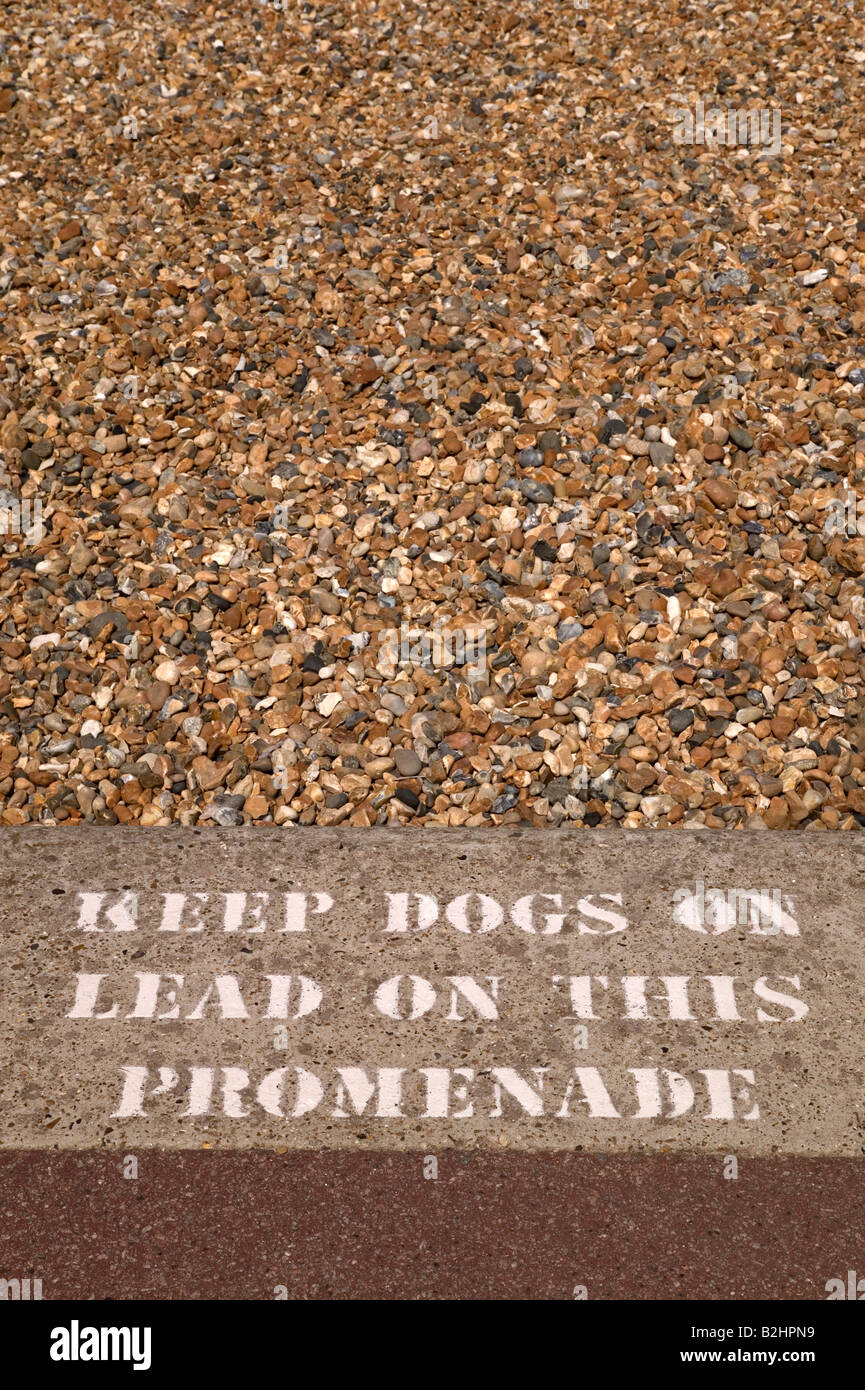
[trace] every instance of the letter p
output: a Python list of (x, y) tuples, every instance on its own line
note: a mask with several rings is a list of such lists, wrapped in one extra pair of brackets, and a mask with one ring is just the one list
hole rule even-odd
[[(148, 1067), (126, 1066), (120, 1069), (124, 1076), (123, 1091), (118, 1109), (112, 1114), (112, 1118), (145, 1117), (144, 1103), (149, 1073)], [(151, 1097), (166, 1093), (176, 1087), (178, 1080), (178, 1074), (173, 1068), (159, 1067), (159, 1083), (149, 1093)]]

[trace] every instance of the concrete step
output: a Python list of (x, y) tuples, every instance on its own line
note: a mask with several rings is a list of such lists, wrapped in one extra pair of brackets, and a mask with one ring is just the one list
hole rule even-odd
[(555, 1151), (858, 1157), (865, 1151), (864, 937), (860, 922), (865, 852), (858, 837), (827, 834), (495, 831), (110, 830), (45, 828), (2, 832), (3, 914), (0, 936), (0, 1147), (5, 1150), (414, 1150)]

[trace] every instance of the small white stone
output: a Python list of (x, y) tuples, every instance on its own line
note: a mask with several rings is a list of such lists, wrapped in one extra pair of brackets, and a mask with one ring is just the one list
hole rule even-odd
[(58, 633), (48, 633), (46, 634), (41, 634), (31, 639), (30, 644), (31, 651), (35, 651), (44, 646), (57, 646), (61, 640), (61, 635)]
[(154, 673), (156, 680), (163, 681), (172, 686), (179, 678), (179, 672), (178, 667), (175, 661), (169, 659), (160, 663), (156, 668)]
[(332, 692), (316, 699), (316, 707), (319, 713), (325, 718), (332, 714), (340, 703), (342, 698), (340, 694), (336, 692)]

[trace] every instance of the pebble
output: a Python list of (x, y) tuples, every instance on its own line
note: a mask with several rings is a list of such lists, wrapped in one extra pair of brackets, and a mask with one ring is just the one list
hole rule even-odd
[(675, 456), (675, 449), (666, 443), (660, 442), (650, 442), (648, 449), (649, 455), (653, 463), (658, 467), (663, 467), (671, 463)]
[(337, 692), (332, 692), (316, 697), (316, 707), (320, 715), (324, 718), (329, 717), (339, 705), (342, 699), (341, 695)]
[(530, 479), (522, 479), (519, 485), (520, 491), (531, 503), (552, 503), (554, 493), (548, 486)]
[(751, 450), (754, 446), (754, 438), (748, 431), (732, 424), (729, 431), (730, 437), (739, 448), (746, 451)]
[(402, 748), (395, 748), (393, 754), (396, 767), (401, 776), (411, 777), (421, 773), (423, 766), (422, 761), (413, 750)]
[(669, 727), (674, 734), (678, 734), (693, 726), (694, 722), (694, 713), (692, 709), (683, 708), (677, 709), (670, 710), (668, 717)]
[(727, 510), (734, 506), (738, 498), (738, 490), (731, 482), (720, 478), (710, 478), (703, 485), (703, 491), (709, 499), (716, 507)]

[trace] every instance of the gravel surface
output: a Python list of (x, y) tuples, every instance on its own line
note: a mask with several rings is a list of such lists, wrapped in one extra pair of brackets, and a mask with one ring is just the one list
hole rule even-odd
[[(865, 622), (865, 217), (861, 203), (865, 26), (856, 5), (678, 5), (462, 3), (60, 3), (6, 1), (0, 21), (0, 509), (0, 823), (576, 824), (855, 829), (865, 822), (862, 626)], [(716, 105), (726, 114), (726, 142), (707, 130)]]

